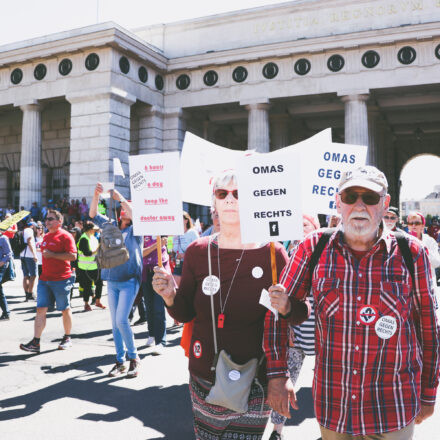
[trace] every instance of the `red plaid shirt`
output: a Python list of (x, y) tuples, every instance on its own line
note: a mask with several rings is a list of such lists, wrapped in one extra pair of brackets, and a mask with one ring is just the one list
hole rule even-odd
[[(316, 320), (316, 360), (313, 389), (316, 418), (321, 425), (333, 431), (355, 435), (368, 435), (402, 429), (412, 421), (420, 410), (420, 404), (434, 405), (439, 372), (439, 340), (428, 256), (421, 243), (412, 237), (407, 237), (414, 262), (415, 272), (415, 286), (405, 265), (393, 233), (385, 230), (375, 245), (360, 261), (356, 260), (342, 239), (342, 232), (338, 231), (333, 234), (322, 254), (311, 279), (309, 272), (310, 258), (322, 232), (317, 232), (308, 236), (295, 250), (281, 277), (281, 281), (292, 298), (304, 299), (310, 290), (314, 297)], [(387, 339), (379, 337), (377, 329), (380, 323)]]

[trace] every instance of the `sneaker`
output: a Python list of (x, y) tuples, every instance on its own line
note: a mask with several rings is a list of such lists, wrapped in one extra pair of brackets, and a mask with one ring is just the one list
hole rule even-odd
[(116, 377), (123, 374), (126, 370), (126, 365), (125, 367), (124, 363), (116, 362), (116, 363), (113, 367), (108, 374), (109, 377)]
[(269, 436), (269, 440), (283, 440), (283, 439), (282, 435), (277, 432), (278, 431), (273, 431), (270, 437)]
[(20, 344), (20, 349), (21, 349), (28, 352), (40, 353), (40, 344), (36, 344), (34, 341), (34, 339), (31, 340), (31, 341), (26, 344)]
[(0, 316), (0, 321), (3, 321), (10, 320), (10, 318), (9, 314), (5, 314), (5, 313)]
[(70, 336), (68, 336), (64, 335), (58, 347), (59, 350), (64, 350), (69, 348), (72, 347), (72, 344)]
[(139, 359), (130, 359), (130, 364), (129, 369), (126, 376), (128, 378), (133, 378), (138, 376), (139, 371), (140, 363)]
[(84, 308), (84, 312), (92, 311), (92, 310), (91, 306), (87, 303), (85, 303)]
[(153, 348), (151, 352), (151, 354), (158, 355), (162, 355), (165, 347), (163, 344), (156, 344)]
[(154, 345), (155, 343), (155, 339), (154, 337), (150, 337), (147, 339), (146, 346), (149, 347), (150, 347)]

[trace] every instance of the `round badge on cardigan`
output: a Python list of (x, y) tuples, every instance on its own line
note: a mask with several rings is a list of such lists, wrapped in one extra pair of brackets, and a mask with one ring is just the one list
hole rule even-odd
[(363, 324), (368, 326), (371, 325), (376, 322), (376, 321), (378, 317), (378, 313), (377, 309), (373, 306), (369, 305), (364, 305), (358, 312), (358, 321), (359, 321)]
[(235, 381), (239, 380), (241, 375), (239, 371), (235, 370), (231, 370), (228, 375), (230, 380)]
[(261, 278), (263, 275), (263, 269), (261, 267), (257, 266), (252, 269), (252, 276), (257, 279)]
[(375, 325), (375, 329), (377, 336), (385, 340), (390, 338), (396, 333), (397, 329), (397, 323), (396, 319), (392, 316), (387, 315), (382, 317), (378, 319)]
[(197, 340), (197, 341), (194, 342), (193, 347), (193, 353), (195, 358), (199, 359), (202, 355), (202, 347), (201, 342)]
[(219, 291), (220, 286), (220, 282), (219, 278), (214, 275), (212, 275), (204, 278), (202, 285), (202, 290), (205, 295), (211, 296), (215, 294)]

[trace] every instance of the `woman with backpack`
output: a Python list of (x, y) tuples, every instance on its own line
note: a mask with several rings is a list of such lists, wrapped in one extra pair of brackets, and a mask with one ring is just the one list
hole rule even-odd
[(116, 362), (108, 375), (114, 377), (122, 375), (126, 370), (124, 363), (127, 355), (130, 362), (127, 378), (137, 377), (139, 368), (139, 360), (133, 334), (128, 317), (141, 282), (142, 268), (142, 237), (133, 235), (131, 207), (128, 201), (116, 190), (112, 190), (112, 196), (114, 200), (119, 201), (122, 207), (118, 223), (114, 220), (98, 213), (98, 204), (100, 195), (103, 191), (103, 185), (98, 182), (96, 186), (93, 198), (90, 207), (89, 215), (93, 222), (103, 230), (101, 237), (101, 247), (106, 238), (106, 229), (104, 225), (109, 222), (117, 226), (122, 234), (122, 239), (129, 256), (128, 260), (110, 269), (101, 269), (101, 279), (107, 281), (108, 301), (111, 317), (114, 342), (116, 350)]

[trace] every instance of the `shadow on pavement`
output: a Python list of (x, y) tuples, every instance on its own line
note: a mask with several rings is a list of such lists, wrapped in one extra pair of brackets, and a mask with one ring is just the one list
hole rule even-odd
[[(44, 405), (67, 397), (100, 405), (105, 405), (115, 410), (107, 414), (91, 413), (86, 413), (80, 416), (80, 419), (93, 421), (116, 422), (134, 417), (141, 421), (144, 425), (162, 433), (168, 439), (194, 439), (192, 420), (191, 404), (187, 385), (172, 386), (164, 388), (155, 386), (140, 390), (134, 390), (119, 386), (113, 387), (111, 380), (99, 383), (95, 380), (101, 380), (103, 376), (88, 380), (72, 378), (28, 394), (0, 401), (0, 405), (3, 409), (0, 413), (0, 421), (16, 419), (32, 415), (41, 410)], [(90, 366), (95, 369), (95, 365), (84, 365), (86, 372)], [(96, 363), (97, 358), (90, 358), (90, 363)], [(23, 408), (6, 409), (23, 405)]]
[(305, 388), (303, 387), (297, 392), (296, 397), (298, 402), (299, 410), (290, 410), (291, 418), (286, 420), (286, 426), (297, 426), (301, 424), (305, 419), (311, 418), (315, 418), (314, 407), (312, 393), (312, 389), (309, 387)]

